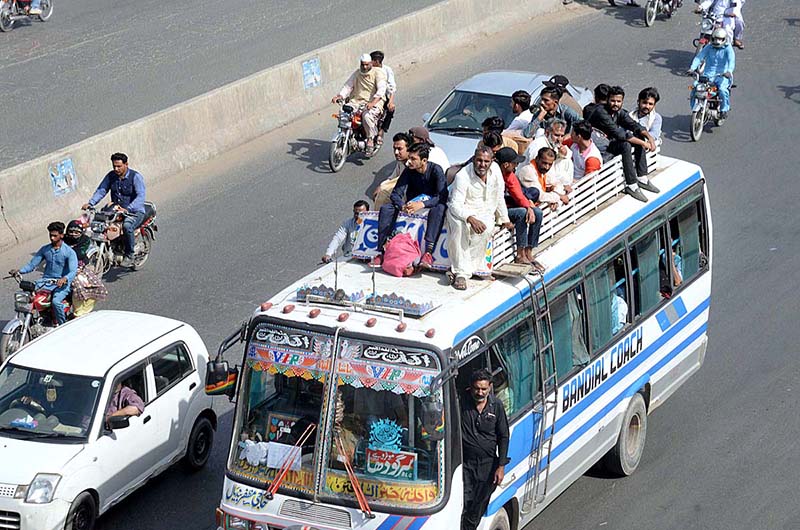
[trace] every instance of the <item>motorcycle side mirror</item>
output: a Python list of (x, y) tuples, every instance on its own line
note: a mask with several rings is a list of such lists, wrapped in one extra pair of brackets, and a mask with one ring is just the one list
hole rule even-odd
[(432, 115), (430, 112), (423, 114), (422, 119), (424, 124), (427, 124), (430, 119)]
[(20, 289), (24, 291), (32, 293), (33, 292), (35, 292), (36, 288), (35, 283), (31, 281), (27, 280), (21, 280), (19, 284)]
[(238, 377), (238, 368), (230, 368), (228, 362), (223, 360), (222, 361), (212, 360), (207, 363), (205, 390), (206, 394), (211, 396), (218, 395), (227, 395), (231, 399), (235, 398), (236, 384)]
[(112, 431), (127, 428), (130, 426), (129, 416), (112, 416), (107, 419), (107, 424), (108, 428)]

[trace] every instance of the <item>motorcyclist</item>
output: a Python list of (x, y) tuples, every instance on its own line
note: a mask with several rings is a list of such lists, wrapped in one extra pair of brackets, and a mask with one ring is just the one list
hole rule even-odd
[(86, 265), (89, 261), (88, 253), (94, 244), (91, 238), (85, 234), (83, 228), (79, 220), (73, 220), (68, 223), (64, 240), (76, 253), (79, 265), (80, 266)]
[[(36, 282), (36, 288), (50, 291), (52, 295), (51, 300), (58, 326), (66, 321), (66, 306), (64, 302), (70, 291), (72, 282), (78, 269), (78, 260), (75, 251), (68, 245), (63, 244), (65, 225), (59, 221), (50, 223), (47, 227), (51, 243), (41, 247), (29, 262), (19, 270), (12, 270), (8, 273), (12, 275), (31, 273), (43, 260), (46, 265), (42, 278)], [(46, 281), (55, 279), (55, 283)]]
[(710, 44), (705, 46), (693, 59), (688, 75), (696, 74), (700, 66), (704, 65), (703, 75), (708, 77), (717, 86), (721, 102), (720, 111), (720, 119), (726, 119), (730, 108), (730, 90), (733, 72), (735, 68), (735, 53), (732, 47), (727, 41), (727, 32), (721, 28), (717, 28), (712, 33)]
[(374, 140), (379, 132), (378, 123), (383, 110), (384, 100), (388, 86), (386, 72), (381, 68), (374, 67), (372, 57), (366, 53), (360, 56), (360, 67), (349, 78), (345, 83), (339, 93), (332, 98), (332, 103), (339, 103), (345, 98), (349, 97), (356, 107), (365, 105), (366, 109), (362, 112), (362, 122), (367, 137), (366, 150), (367, 157), (374, 153)]
[(745, 0), (703, 0), (698, 2), (698, 6), (695, 10), (696, 13), (708, 12), (713, 18), (721, 21), (722, 27), (726, 32), (729, 38), (733, 40), (733, 45), (742, 49), (741, 35), (744, 23), (741, 13), (741, 8)]
[(135, 229), (144, 221), (145, 213), (145, 185), (142, 175), (136, 171), (128, 167), (128, 156), (123, 153), (113, 153), (111, 157), (113, 170), (106, 174), (89, 202), (83, 205), (84, 210), (94, 206), (110, 192), (111, 202), (107, 207), (124, 214), (123, 229), (125, 237), (125, 256), (121, 266), (132, 267), (134, 263)]

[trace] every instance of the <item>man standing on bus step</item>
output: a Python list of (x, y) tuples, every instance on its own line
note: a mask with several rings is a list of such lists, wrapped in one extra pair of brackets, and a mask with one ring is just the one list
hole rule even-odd
[(491, 374), (485, 369), (477, 369), (471, 374), (470, 387), (461, 397), (460, 404), (462, 439), (464, 498), (464, 505), (461, 522), (461, 530), (475, 530), (487, 508), (490, 497), (495, 488), (502, 483), (504, 476), (504, 467), (509, 461), (507, 454), (509, 439), (509, 429), (507, 417), (502, 403), (491, 392)]

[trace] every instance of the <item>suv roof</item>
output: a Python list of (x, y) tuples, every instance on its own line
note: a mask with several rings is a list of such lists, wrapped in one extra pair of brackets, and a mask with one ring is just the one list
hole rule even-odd
[(182, 322), (164, 317), (142, 313), (119, 311), (97, 311), (76, 319), (54, 330), (26, 345), (10, 358), (13, 364), (33, 368), (71, 374), (98, 377), (104, 377), (112, 366), (143, 346), (160, 337), (183, 326)]

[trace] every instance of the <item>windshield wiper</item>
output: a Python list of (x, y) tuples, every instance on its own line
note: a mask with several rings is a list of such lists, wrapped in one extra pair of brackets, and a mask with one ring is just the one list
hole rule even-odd
[(440, 131), (445, 132), (459, 134), (478, 135), (482, 132), (474, 128), (457, 127), (437, 127), (428, 129), (432, 132), (436, 132)]
[(17, 432), (27, 434), (37, 438), (54, 438), (66, 437), (73, 438), (77, 436), (73, 435), (68, 435), (56, 432), (47, 432), (35, 431), (13, 426), (9, 426), (5, 427), (0, 427), (0, 432)]
[(310, 423), (295, 444), (288, 451), (276, 474), (276, 476), (266, 493), (266, 497), (269, 501), (273, 499), (287, 473), (298, 456), (302, 457), (302, 447), (316, 428), (316, 424)]
[(338, 432), (334, 432), (334, 436), (339, 455), (343, 457), (343, 462), (349, 479), (353, 488), (359, 507), (364, 515), (369, 519), (374, 519), (375, 517), (370, 507), (361, 487), (354, 470), (347, 449)]

